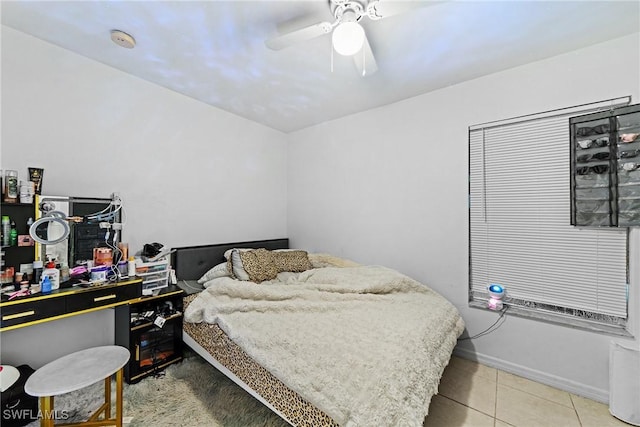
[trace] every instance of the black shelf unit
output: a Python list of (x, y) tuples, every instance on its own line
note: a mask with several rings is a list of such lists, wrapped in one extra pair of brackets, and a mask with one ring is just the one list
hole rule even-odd
[(640, 104), (614, 108), (604, 111), (570, 118), (571, 152), (571, 224), (577, 226), (602, 227), (627, 227), (640, 225)]
[[(34, 204), (14, 203), (9, 203), (1, 202), (1, 215), (5, 215), (9, 216), (11, 220), (15, 222), (18, 235), (28, 235), (29, 233), (27, 222), (30, 217), (35, 221), (35, 209)], [(35, 246), (2, 246), (3, 258), (4, 264), (2, 267), (3, 271), (7, 267), (14, 267), (16, 272), (19, 272), (20, 264), (31, 264), (35, 258)]]
[(181, 361), (183, 356), (182, 328), (183, 316), (183, 303), (184, 291), (173, 284), (157, 291), (152, 295), (133, 300), (128, 304), (116, 307), (115, 318), (115, 343), (130, 350), (130, 359), (124, 370), (124, 376), (127, 383), (135, 383), (147, 376), (160, 371), (170, 364)]

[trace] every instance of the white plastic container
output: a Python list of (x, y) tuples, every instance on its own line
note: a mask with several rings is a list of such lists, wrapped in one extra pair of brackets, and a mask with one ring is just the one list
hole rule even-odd
[(60, 285), (60, 271), (56, 268), (54, 262), (48, 262), (45, 268), (42, 273), (42, 279), (48, 276), (51, 283), (51, 289), (54, 290), (59, 289)]
[(35, 191), (34, 182), (30, 181), (21, 181), (20, 186), (19, 195), (20, 203), (33, 203), (33, 198)]
[(136, 275), (136, 265), (135, 258), (132, 256), (131, 256), (128, 261), (128, 274), (129, 278), (134, 278)]
[(110, 267), (105, 265), (100, 265), (98, 266), (92, 267), (90, 271), (90, 278), (92, 282), (96, 283), (105, 282), (107, 279), (107, 277)]
[(618, 342), (612, 341), (610, 344), (610, 361), (609, 365), (610, 375), (609, 412), (618, 419), (635, 426), (640, 426), (640, 388), (640, 349), (631, 347)]

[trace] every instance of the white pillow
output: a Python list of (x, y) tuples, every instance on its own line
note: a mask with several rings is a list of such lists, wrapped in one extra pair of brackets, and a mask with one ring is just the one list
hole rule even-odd
[(197, 281), (199, 284), (203, 284), (215, 278), (224, 277), (230, 277), (231, 275), (228, 270), (226, 261), (215, 266), (208, 271)]
[(227, 260), (229, 260), (231, 256), (232, 251), (246, 251), (255, 250), (252, 248), (231, 248), (233, 249), (229, 249), (224, 252), (224, 258)]
[(233, 271), (233, 275), (232, 276), (239, 280), (244, 281), (249, 281), (249, 275), (244, 269), (242, 261), (240, 254), (241, 251), (249, 251), (253, 249), (232, 249), (230, 255), (230, 259), (231, 267)]

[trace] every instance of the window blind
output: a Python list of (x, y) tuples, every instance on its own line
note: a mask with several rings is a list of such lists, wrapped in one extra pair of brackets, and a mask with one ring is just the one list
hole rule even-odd
[(569, 117), (578, 115), (574, 112), (492, 126), (471, 128), (469, 132), (470, 174), (469, 195), (470, 217), (470, 301), (487, 301), (487, 285), (494, 283), (506, 286), (507, 304), (533, 309), (550, 310), (563, 315), (593, 319), (618, 325), (627, 318), (627, 229), (574, 228), (570, 223), (570, 152)]

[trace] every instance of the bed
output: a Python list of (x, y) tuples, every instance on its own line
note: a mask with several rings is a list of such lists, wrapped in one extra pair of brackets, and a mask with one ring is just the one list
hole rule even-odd
[(464, 325), (455, 307), (434, 291), (397, 271), (380, 266), (364, 266), (336, 257), (289, 249), (287, 238), (179, 248), (171, 256), (179, 285), (189, 294), (185, 298), (183, 342), (290, 424), (297, 426), (374, 426), (392, 425), (421, 426), (442, 374)]

